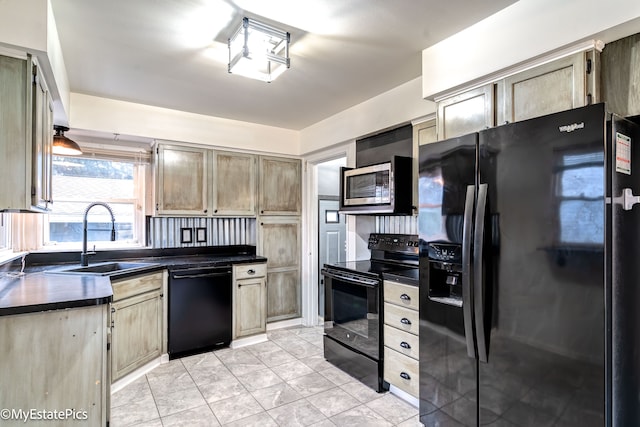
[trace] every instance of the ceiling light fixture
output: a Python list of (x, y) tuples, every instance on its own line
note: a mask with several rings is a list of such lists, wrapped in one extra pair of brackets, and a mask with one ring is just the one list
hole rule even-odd
[(78, 155), (83, 154), (78, 144), (64, 135), (64, 132), (69, 130), (69, 128), (64, 126), (54, 125), (54, 129), (56, 133), (54, 137), (52, 150), (53, 154), (64, 155)]
[(249, 18), (244, 17), (241, 25), (228, 40), (229, 54), (228, 72), (268, 82), (273, 81), (290, 67), (289, 49), (290, 39), (290, 34), (287, 32)]

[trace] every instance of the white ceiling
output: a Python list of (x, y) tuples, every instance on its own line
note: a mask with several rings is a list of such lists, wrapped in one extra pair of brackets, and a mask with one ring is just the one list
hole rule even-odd
[[(51, 0), (72, 92), (297, 130), (301, 129), (420, 76), (422, 50), (511, 4), (513, 0), (143, 0)], [(291, 68), (271, 84), (227, 73), (228, 54), (226, 40), (244, 16), (259, 19), (291, 32)]]

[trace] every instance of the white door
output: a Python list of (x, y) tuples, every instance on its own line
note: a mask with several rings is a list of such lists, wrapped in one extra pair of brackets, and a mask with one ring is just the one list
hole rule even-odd
[[(320, 269), (326, 264), (346, 261), (346, 216), (338, 213), (339, 206), (339, 202), (338, 198), (330, 198), (323, 198), (318, 200), (319, 212), (318, 218), (319, 228), (319, 236), (318, 265)], [(320, 273), (318, 288), (318, 314), (320, 318), (324, 319), (324, 278)]]

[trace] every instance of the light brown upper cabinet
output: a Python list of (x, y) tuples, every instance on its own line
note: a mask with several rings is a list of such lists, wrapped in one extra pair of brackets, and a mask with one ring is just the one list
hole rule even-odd
[(500, 86), (504, 92), (500, 98), (503, 103), (503, 113), (498, 119), (498, 124), (520, 121), (587, 105), (598, 101), (597, 71), (599, 67), (599, 55), (596, 50), (575, 54), (519, 73), (504, 79), (504, 84)]
[(575, 54), (533, 67), (479, 87), (438, 100), (437, 105), (437, 139), (442, 140), (478, 131), (498, 125), (519, 121), (600, 102), (599, 84), (600, 64), (600, 55), (595, 49)]
[(442, 100), (437, 103), (437, 130), (438, 140), (442, 140), (451, 138), (482, 130), (495, 125), (494, 106), (495, 108), (494, 84), (489, 84)]
[(193, 215), (206, 216), (209, 211), (208, 193), (209, 189), (208, 169), (210, 150), (187, 146), (159, 144), (156, 148), (156, 213), (162, 215)]
[(53, 103), (45, 81), (35, 64), (33, 67), (33, 108), (32, 139), (33, 143), (32, 156), (32, 205), (39, 209), (46, 210), (53, 201), (52, 192), (52, 156), (53, 134)]
[(228, 216), (256, 216), (256, 180), (257, 160), (255, 155), (231, 152), (213, 151), (213, 184), (212, 188), (213, 210), (213, 215)]
[(297, 159), (262, 156), (260, 156), (259, 175), (259, 215), (300, 215), (301, 211), (301, 161)]
[(49, 208), (53, 198), (51, 189), (53, 126), (52, 119), (53, 113), (51, 96), (36, 61), (29, 56), (23, 58), (0, 56), (0, 210), (15, 211), (45, 211)]

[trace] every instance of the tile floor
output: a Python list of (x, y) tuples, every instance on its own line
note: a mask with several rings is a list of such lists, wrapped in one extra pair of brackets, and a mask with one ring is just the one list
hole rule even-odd
[(174, 360), (160, 366), (113, 395), (111, 403), (111, 425), (115, 427), (126, 426), (154, 427), (183, 426), (195, 427), (200, 426), (368, 426), (419, 426), (418, 409), (390, 393), (378, 394), (324, 360), (322, 346), (322, 327), (298, 327), (268, 332), (269, 341), (237, 349), (229, 348)]

